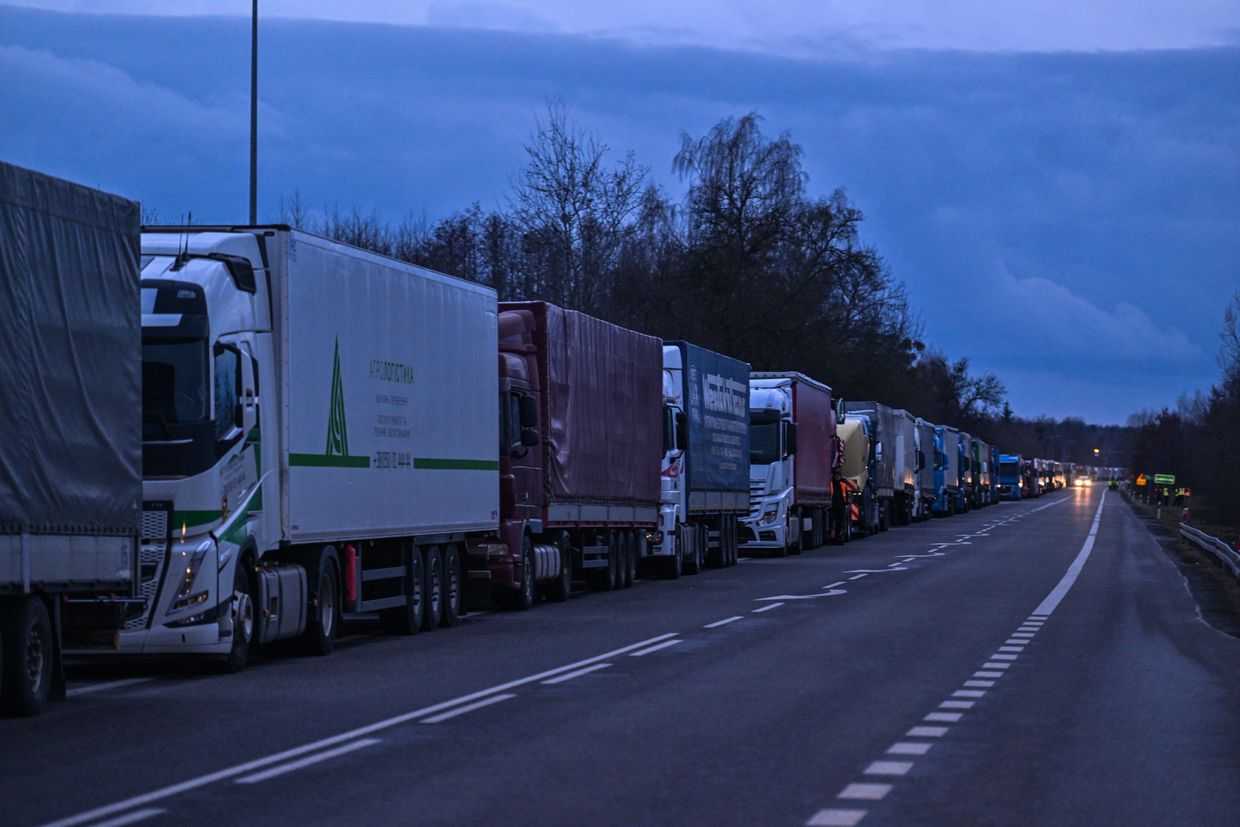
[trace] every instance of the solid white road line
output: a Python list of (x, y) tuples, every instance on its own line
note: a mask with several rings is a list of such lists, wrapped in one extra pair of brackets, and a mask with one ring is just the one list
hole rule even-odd
[(335, 749), (314, 754), (292, 762), (271, 768), (267, 770), (237, 779), (234, 783), (247, 785), (257, 783), (358, 750), (379, 742), (379, 739), (367, 738), (349, 743)]
[(855, 809), (843, 809), (832, 808), (821, 810), (807, 822), (807, 827), (855, 827), (866, 815), (867, 811)]
[(568, 673), (543, 681), (542, 684), (547, 685), (554, 685), (568, 681), (612, 666), (612, 663), (600, 663), (572, 672)]
[(388, 729), (461, 704), (535, 682), (624, 654), (676, 636), (676, 633), (667, 633), (649, 639), (582, 660), (533, 675), (511, 681), (430, 706), (415, 710), (300, 746), (126, 799), (50, 823), (45, 827), (72, 827), (129, 810), (234, 777), (330, 746)]
[(90, 684), (78, 687), (71, 688), (66, 691), (66, 697), (74, 697), (117, 688), (149, 682), (155, 679), (147, 677), (140, 677), (138, 678), (131, 678), (96, 684)]
[(1107, 493), (1104, 489), (1089, 533), (1079, 553), (1059, 583), (1035, 610), (1032, 616), (1048, 616), (1053, 613), (1067, 593), (1075, 583), (1085, 563), (1091, 554), (1099, 528)]
[(707, 629), (714, 629), (743, 619), (743, 616), (733, 616), (706, 625), (702, 628)]
[(913, 762), (907, 761), (874, 761), (865, 769), (864, 774), (869, 775), (898, 776), (905, 776), (913, 766)]
[(917, 726), (912, 728), (906, 733), (906, 737), (942, 737), (949, 731), (950, 727), (940, 726)]
[(887, 751), (888, 754), (899, 755), (925, 755), (934, 744), (927, 742), (895, 742)]
[(92, 825), (92, 827), (121, 827), (139, 822), (162, 814), (166, 812), (164, 809), (156, 808), (147, 808), (112, 819)]
[(629, 653), (629, 657), (641, 657), (670, 647), (684, 642), (678, 638), (672, 640), (668, 640), (653, 646)]
[(760, 613), (768, 611), (777, 608), (786, 604), (782, 602), (776, 602), (760, 608), (754, 610), (750, 613)]
[(850, 783), (836, 797), (842, 799), (865, 800), (880, 800), (886, 796), (892, 788), (891, 784), (871, 783)]
[(517, 695), (510, 693), (490, 697), (480, 701), (453, 709), (449, 711), (425, 719), (420, 723), (427, 724), (436, 724), (479, 709), (514, 698)]

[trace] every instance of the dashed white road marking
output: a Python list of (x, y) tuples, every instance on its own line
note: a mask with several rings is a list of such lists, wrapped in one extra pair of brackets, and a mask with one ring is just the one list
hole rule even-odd
[(887, 751), (888, 754), (899, 755), (925, 755), (934, 744), (927, 742), (895, 742)]
[(959, 722), (963, 716), (962, 713), (936, 712), (931, 712), (922, 719), (931, 722), (941, 722), (952, 723)]
[(913, 762), (907, 761), (874, 761), (865, 769), (864, 774), (869, 775), (898, 776), (905, 776), (913, 766)]
[(906, 733), (906, 737), (942, 737), (949, 731), (950, 727), (940, 726), (917, 726), (912, 728)]
[(762, 613), (777, 608), (781, 606), (786, 605), (784, 602), (775, 602), (759, 608), (754, 610), (750, 613)]
[(1011, 653), (1019, 653), (1023, 652), (1025, 647), (1022, 645), (1005, 645), (998, 647), (997, 651)]
[(1012, 664), (1008, 663), (994, 662), (988, 662), (983, 664), (982, 668), (987, 670), (996, 669), (1008, 669)]
[(139, 822), (162, 814), (166, 812), (164, 809), (156, 808), (147, 808), (92, 825), (92, 827), (121, 827)]
[(712, 629), (720, 627), (743, 619), (743, 616), (733, 616), (708, 624), (703, 627), (705, 629)]
[(986, 691), (981, 689), (961, 689), (953, 692), (953, 697), (962, 698), (980, 698), (986, 696)]
[(543, 681), (542, 684), (547, 685), (555, 685), (572, 680), (597, 671), (611, 667), (612, 663), (599, 663), (588, 667), (568, 673)]
[(992, 660), (1001, 660), (1012, 661), (1016, 660), (1018, 656), (1015, 654), (1006, 654), (1001, 653), (997, 654), (994, 654), (990, 656)]
[(992, 680), (966, 680), (963, 685), (967, 687), (989, 688), (995, 686), (996, 681)]
[(824, 589), (834, 589), (844, 585), (847, 581), (837, 581), (824, 587)]
[(893, 785), (878, 783), (850, 783), (836, 797), (842, 799), (865, 800), (882, 800), (890, 791)]
[(807, 827), (854, 827), (863, 819), (867, 812), (866, 810), (829, 808), (821, 810), (807, 822)]
[(235, 784), (253, 784), (294, 771), (379, 743), (379, 739), (367, 738), (348, 743), (335, 749), (310, 755), (296, 761), (281, 765), (237, 779)]
[(420, 723), (427, 724), (436, 724), (479, 709), (514, 698), (516, 695), (511, 693), (499, 694), (474, 703), (458, 707), (446, 712), (425, 719)]
[(862, 578), (867, 577), (869, 573), (867, 572), (863, 572), (852, 576), (847, 579), (850, 580), (858, 580)]
[(974, 673), (973, 677), (978, 678), (998, 678), (1003, 676), (1004, 672), (994, 671), (978, 671)]
[(640, 650), (628, 653), (630, 657), (641, 657), (670, 647), (684, 642), (679, 639), (672, 639)]
[(1033, 631), (1019, 631), (1011, 633), (1011, 639), (1032, 639), (1037, 633)]
[(90, 684), (78, 687), (71, 688), (66, 691), (66, 697), (74, 697), (117, 688), (154, 681), (154, 678), (146, 677), (137, 677), (95, 684)]
[(943, 709), (969, 709), (974, 708), (976, 701), (961, 700), (947, 700), (940, 703), (939, 707)]

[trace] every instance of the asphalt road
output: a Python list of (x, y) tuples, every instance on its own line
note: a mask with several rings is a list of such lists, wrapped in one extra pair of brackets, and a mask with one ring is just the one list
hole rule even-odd
[(566, 605), (540, 605), (530, 612), (475, 614), (460, 628), (395, 640), (363, 628), (328, 658), (265, 658), (242, 675), (220, 676), (183, 664), (78, 670), (69, 699), (38, 719), (0, 721), (0, 824), (256, 823), (585, 824), (1233, 824), (1240, 821), (1240, 641), (1204, 624), (1177, 568), (1120, 498), (1096, 488), (996, 506), (785, 559), (758, 560), (674, 582), (643, 581), (627, 592), (578, 595)]

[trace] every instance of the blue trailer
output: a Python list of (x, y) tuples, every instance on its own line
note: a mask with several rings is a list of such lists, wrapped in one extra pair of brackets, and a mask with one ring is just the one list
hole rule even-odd
[(738, 535), (737, 519), (746, 515), (750, 506), (749, 364), (680, 340), (663, 343), (664, 453), (662, 466), (659, 529), (650, 539), (649, 552), (665, 577), (677, 577), (684, 571), (695, 574), (705, 564), (724, 566), (736, 563)]
[(1019, 455), (1003, 454), (999, 456), (998, 469), (999, 484), (998, 495), (1000, 499), (1011, 500), (1020, 500), (1022, 496), (1023, 468), (1023, 458)]

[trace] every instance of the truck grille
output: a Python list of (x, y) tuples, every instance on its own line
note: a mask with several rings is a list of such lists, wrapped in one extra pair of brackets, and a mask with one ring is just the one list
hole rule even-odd
[(127, 618), (123, 626), (124, 631), (133, 631), (145, 628), (147, 623), (164, 569), (169, 535), (170, 509), (157, 507), (143, 510), (141, 520), (141, 538), (142, 544), (139, 551), (139, 574), (140, 580), (139, 595), (144, 601), (141, 611), (138, 615)]
[(751, 515), (758, 509), (765, 489), (765, 483), (761, 481), (750, 481), (750, 495), (749, 499), (750, 511)]

